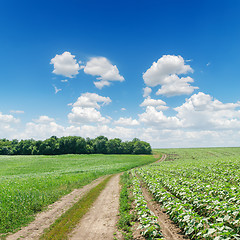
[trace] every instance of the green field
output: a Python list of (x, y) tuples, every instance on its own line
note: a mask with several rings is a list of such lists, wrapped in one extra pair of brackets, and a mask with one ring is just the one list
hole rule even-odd
[(70, 155), (48, 156), (0, 156), (0, 233), (5, 233), (15, 231), (20, 227), (30, 222), (35, 214), (64, 195), (76, 188), (79, 188), (89, 183), (95, 179), (101, 176), (125, 171), (134, 167), (140, 166), (157, 160), (151, 155), (102, 155)]
[[(183, 231), (187, 235), (192, 239), (212, 239), (216, 240), (223, 239), (240, 239), (240, 148), (201, 148), (197, 149), (160, 149), (155, 151), (168, 154), (166, 161), (159, 163), (154, 163), (136, 170), (132, 170), (133, 179), (133, 183), (140, 180), (144, 182), (156, 201), (165, 209), (172, 219)], [(139, 216), (143, 231), (153, 233), (153, 225), (149, 231), (149, 225), (146, 221), (146, 217)], [(143, 202), (142, 197), (141, 189), (137, 189), (136, 199)], [(151, 218), (151, 212), (146, 209), (143, 213), (147, 215)], [(134, 188), (140, 188), (138, 182)]]

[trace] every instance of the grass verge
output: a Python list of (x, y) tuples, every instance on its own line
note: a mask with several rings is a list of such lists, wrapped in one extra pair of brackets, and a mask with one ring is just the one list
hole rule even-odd
[(40, 239), (46, 240), (51, 239), (51, 240), (68, 239), (68, 235), (73, 229), (83, 216), (89, 209), (105, 187), (109, 180), (110, 180), (111, 176), (109, 176), (99, 184), (87, 193), (72, 207), (68, 210), (58, 219), (57, 219), (55, 223), (51, 225), (49, 229), (42, 235)]
[(121, 189), (120, 196), (120, 200), (119, 215), (120, 217), (118, 223), (118, 228), (120, 229), (125, 240), (128, 240), (133, 239), (132, 231), (131, 229), (134, 218), (133, 214), (130, 213), (131, 207), (131, 203), (132, 201), (130, 197), (129, 186), (130, 188), (131, 182), (130, 177), (128, 172), (125, 172), (121, 177), (120, 183), (122, 187)]

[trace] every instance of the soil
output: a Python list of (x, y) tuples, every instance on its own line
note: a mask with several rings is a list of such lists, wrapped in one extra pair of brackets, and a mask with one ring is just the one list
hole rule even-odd
[(85, 214), (71, 234), (70, 233), (69, 239), (74, 240), (82, 240), (80, 239), (89, 240), (94, 240), (92, 239), (100, 240), (104, 239), (109, 240), (114, 238), (114, 233), (118, 232), (116, 226), (118, 218), (119, 200), (120, 190), (120, 186), (119, 182), (120, 174), (117, 174), (112, 177), (93, 205), (90, 209), (88, 213)]
[(34, 221), (27, 226), (22, 228), (21, 230), (13, 234), (9, 235), (6, 239), (7, 240), (14, 240), (19, 239), (34, 240), (39, 239), (39, 237), (43, 234), (44, 230), (50, 227), (50, 225), (54, 223), (56, 219), (57, 219), (65, 212), (71, 207), (86, 193), (91, 189), (99, 184), (105, 177), (100, 177), (89, 184), (79, 189), (76, 189), (69, 194), (64, 196), (58, 201), (49, 206), (47, 210), (43, 212), (41, 212), (37, 214)]

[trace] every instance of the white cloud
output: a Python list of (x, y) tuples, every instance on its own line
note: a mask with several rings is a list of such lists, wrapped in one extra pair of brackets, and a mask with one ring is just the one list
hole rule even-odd
[(40, 116), (39, 119), (33, 120), (33, 122), (29, 122), (27, 123), (24, 131), (21, 135), (21, 138), (26, 139), (32, 138), (37, 139), (41, 139), (43, 140), (52, 136), (56, 136), (60, 137), (65, 135), (65, 128), (62, 126), (56, 123), (54, 119), (47, 116)]
[(157, 62), (153, 62), (152, 66), (143, 74), (143, 78), (146, 85), (152, 87), (156, 86), (161, 85), (161, 87), (156, 94), (160, 94), (168, 96), (173, 96), (187, 94), (191, 94), (194, 90), (199, 88), (198, 87), (194, 87), (189, 84), (195, 81), (190, 77), (179, 77), (178, 75), (182, 74), (186, 74), (193, 71), (190, 65), (186, 65), (184, 60), (181, 56), (167, 55), (163, 55)]
[(76, 76), (79, 72), (79, 71), (82, 67), (79, 64), (75, 58), (75, 56), (71, 54), (71, 53), (67, 51), (60, 55), (57, 54), (53, 59), (52, 57), (50, 64), (54, 64), (54, 68), (53, 73), (58, 75), (62, 75), (66, 77), (72, 78)]
[(112, 100), (108, 97), (104, 97), (99, 95), (95, 93), (83, 93), (77, 100), (73, 105), (72, 112), (68, 114), (68, 118), (70, 122), (75, 124), (98, 123), (104, 124), (110, 122), (110, 118), (108, 117), (103, 117), (99, 111), (97, 110), (99, 110), (101, 106), (109, 104)]
[(173, 147), (171, 148), (182, 147), (206, 147), (210, 146), (214, 147), (219, 146), (239, 146), (240, 142), (240, 132), (231, 130), (221, 131), (216, 131), (206, 130), (200, 131), (196, 130), (176, 129), (161, 129), (154, 127), (148, 127), (130, 128), (117, 126), (115, 127), (110, 127), (107, 125), (91, 126), (93, 125), (84, 125), (80, 127), (72, 126), (66, 127), (66, 135), (75, 135), (85, 137), (89, 137), (93, 138), (98, 136), (103, 135), (109, 138), (114, 138), (118, 137), (124, 140), (131, 140), (135, 137), (148, 142), (152, 144), (150, 145), (155, 148), (166, 148)]
[(110, 82), (109, 81), (105, 81), (101, 80), (103, 81), (94, 82), (94, 85), (99, 89), (101, 89), (105, 86), (110, 86)]
[(38, 119), (33, 119), (34, 122), (42, 124), (47, 124), (55, 121), (54, 118), (51, 118), (45, 115), (40, 116)]
[(124, 81), (124, 77), (119, 74), (119, 71), (116, 65), (112, 65), (110, 61), (107, 58), (103, 57), (93, 57), (87, 63), (85, 67), (84, 68), (84, 72), (93, 76), (100, 76), (96, 79), (100, 81), (96, 82), (94, 82), (95, 86), (100, 89), (105, 86), (109, 86), (111, 81), (120, 81), (120, 82)]
[(143, 88), (144, 91), (143, 96), (143, 97), (147, 97), (151, 94), (152, 90), (151, 88), (147, 87)]
[(132, 119), (131, 117), (127, 118), (120, 117), (118, 120), (114, 121), (115, 126), (116, 125), (131, 126), (136, 126), (140, 124), (136, 119)]
[(158, 110), (166, 110), (169, 108), (165, 105), (167, 104), (162, 100), (158, 99), (159, 100), (152, 99), (149, 97), (145, 99), (140, 105), (142, 107), (152, 106), (156, 108)]
[(208, 66), (212, 64), (209, 62), (205, 65)]
[(10, 113), (17, 114), (24, 114), (24, 111), (20, 110), (10, 110)]
[(16, 124), (20, 123), (20, 119), (15, 118), (13, 115), (6, 114), (2, 114), (0, 111), (0, 138), (12, 138), (15, 133), (17, 132)]
[(98, 126), (89, 125), (85, 124), (87, 125), (82, 125), (81, 127), (71, 126), (66, 128), (66, 133), (69, 135), (76, 135), (84, 137), (89, 137), (93, 138), (98, 136), (103, 135), (109, 138), (120, 138), (123, 140), (130, 140), (137, 136), (138, 135), (136, 129), (134, 129), (123, 127), (117, 126), (112, 128), (107, 125), (96, 125)]
[(181, 128), (182, 126), (182, 122), (176, 117), (168, 117), (164, 115), (162, 111), (157, 111), (155, 107), (151, 106), (147, 106), (145, 113), (139, 114), (139, 121), (149, 126), (153, 126), (160, 129), (165, 129), (163, 128), (172, 129)]
[(161, 88), (158, 90), (156, 94), (159, 95), (164, 95), (168, 97), (174, 96), (183, 95), (187, 94), (188, 95), (192, 93), (195, 89), (198, 89), (198, 87), (191, 86), (189, 83), (190, 82), (194, 82), (194, 80), (190, 77), (183, 78), (185, 77), (180, 78), (176, 75), (172, 75), (168, 77), (168, 82), (167, 84), (163, 84)]
[(69, 81), (66, 79), (60, 81), (63, 82), (65, 83)]
[(184, 127), (199, 129), (203, 130), (205, 129), (209, 129), (213, 130), (218, 129), (240, 129), (240, 111), (235, 108), (240, 108), (240, 102), (234, 103), (223, 103), (209, 95), (200, 92), (197, 94), (193, 94), (188, 100), (187, 98), (185, 103), (174, 109), (178, 112), (176, 116), (184, 122)]
[(180, 129), (204, 131), (212, 131), (240, 129), (240, 110), (237, 109), (240, 108), (240, 102), (234, 103), (223, 103), (209, 95), (199, 92), (198, 94), (194, 94), (188, 99), (180, 106), (173, 109), (177, 112), (175, 116), (167, 117), (169, 116), (164, 115), (162, 111), (157, 111), (157, 107), (153, 105), (155, 104), (154, 100), (148, 98), (149, 102), (144, 102), (147, 107), (145, 112), (139, 115), (139, 121), (153, 127), (157, 128), (176, 129)]
[(168, 79), (165, 79), (168, 77), (174, 74), (185, 74), (189, 72), (193, 72), (192, 67), (191, 69), (190, 65), (185, 65), (184, 59), (180, 56), (168, 55), (163, 55), (157, 62), (153, 62), (152, 66), (143, 74), (143, 76), (145, 83), (149, 86), (154, 87), (158, 85), (162, 85), (168, 83)]
[(121, 111), (126, 111), (126, 108), (121, 108)]
[[(87, 108), (87, 107), (100, 109), (101, 106), (106, 105), (110, 103), (111, 103), (111, 99), (108, 97), (104, 97), (99, 95), (95, 93), (90, 93), (86, 92), (88, 93), (83, 93), (77, 100), (73, 105), (75, 107), (82, 107)], [(100, 105), (97, 103), (101, 103)]]
[(138, 137), (146, 141), (150, 142), (152, 147), (157, 148), (161, 147), (162, 148), (196, 147), (212, 147), (227, 146), (225, 147), (239, 146), (240, 142), (240, 132), (231, 130), (220, 131), (204, 130), (198, 131), (200, 130), (172, 129), (158, 129), (151, 127), (147, 128), (144, 128), (140, 135)]
[(15, 118), (14, 117), (13, 115), (3, 114), (0, 112), (0, 123), (8, 124), (17, 123), (21, 120)]
[(97, 123), (101, 123), (103, 124), (108, 123), (111, 121), (107, 118), (103, 117), (99, 111), (94, 108), (93, 108), (74, 107), (73, 106), (72, 112), (68, 114), (68, 116), (70, 123), (76, 124)]

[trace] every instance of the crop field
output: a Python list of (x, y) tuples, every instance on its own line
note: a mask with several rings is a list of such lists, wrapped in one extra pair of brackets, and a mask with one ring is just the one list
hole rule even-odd
[(159, 208), (164, 208), (173, 222), (177, 224), (184, 234), (191, 239), (240, 239), (240, 148), (206, 148), (204, 149), (162, 149), (157, 151), (167, 154), (167, 159), (163, 162), (151, 164), (137, 169), (131, 170), (132, 180), (132, 189), (135, 206), (142, 235), (147, 239), (164, 239), (161, 235), (161, 226), (159, 226), (153, 213), (148, 208), (140, 187), (141, 183), (151, 193), (155, 201), (159, 204)]
[(156, 160), (152, 155), (99, 155), (70, 155), (48, 156), (0, 156), (0, 234), (15, 231), (20, 227), (30, 222), (35, 214), (74, 189), (79, 188), (89, 183), (95, 179), (103, 175), (112, 174), (128, 170), (134, 167), (150, 163)]

